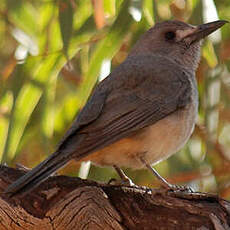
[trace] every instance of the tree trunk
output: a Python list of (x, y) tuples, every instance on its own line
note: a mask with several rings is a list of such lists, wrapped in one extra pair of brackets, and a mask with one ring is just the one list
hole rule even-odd
[(25, 196), (16, 196), (12, 198), (8, 198), (3, 192), (8, 185), (26, 172), (22, 170), (10, 168), (2, 165), (0, 168), (0, 230), (17, 230), (21, 229), (36, 230), (56, 230), (91, 229), (95, 230), (99, 229), (114, 230), (129, 229), (133, 230), (162, 229), (181, 229), (185, 230), (190, 229), (214, 229), (219, 230), (226, 229), (230, 229), (230, 203), (214, 195), (202, 193), (180, 192), (182, 191), (172, 192), (161, 189), (151, 189), (143, 187), (130, 187), (104, 184), (82, 179), (63, 176), (53, 176), (43, 183), (37, 188)]

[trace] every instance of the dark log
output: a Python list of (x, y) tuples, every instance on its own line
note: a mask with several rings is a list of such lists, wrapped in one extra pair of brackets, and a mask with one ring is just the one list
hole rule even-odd
[(204, 193), (197, 193), (177, 191), (178, 192), (167, 191), (163, 189), (151, 189), (143, 187), (131, 187), (105, 184), (82, 179), (63, 176), (53, 176), (43, 183), (37, 188), (25, 196), (18, 195), (12, 198), (7, 197), (3, 192), (8, 185), (26, 172), (18, 169), (14, 169), (4, 166), (0, 166), (0, 230), (17, 230), (21, 229), (36, 230), (56, 230), (91, 229), (95, 230), (100, 229), (116, 230), (123, 229), (137, 230), (160, 229), (181, 229), (185, 230), (196, 229), (212, 229), (219, 230), (230, 229), (230, 202), (220, 198), (218, 196)]

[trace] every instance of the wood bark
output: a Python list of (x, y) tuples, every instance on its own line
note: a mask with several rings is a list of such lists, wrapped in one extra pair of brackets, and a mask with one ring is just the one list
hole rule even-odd
[(3, 190), (13, 181), (25, 173), (25, 171), (4, 166), (0, 166), (0, 230), (19, 230), (23, 229), (34, 230), (57, 230), (90, 229), (95, 230), (100, 229), (117, 230), (128, 229), (132, 230), (165, 229), (201, 229), (214, 229), (219, 230), (230, 229), (230, 204), (229, 202), (214, 195), (204, 193), (184, 192), (180, 191), (174, 192), (161, 189), (152, 189), (144, 187), (132, 187), (126, 186), (110, 185), (82, 179), (63, 176), (53, 176), (43, 183), (37, 188), (25, 196), (19, 195), (12, 198), (7, 197)]

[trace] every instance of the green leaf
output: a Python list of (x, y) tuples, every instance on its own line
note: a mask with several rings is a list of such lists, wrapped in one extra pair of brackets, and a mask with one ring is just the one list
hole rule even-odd
[(75, 14), (74, 15), (73, 24), (73, 28), (74, 30), (78, 30), (92, 14), (93, 12), (91, 0), (79, 0), (77, 5), (77, 9)]
[(143, 1), (143, 5), (142, 7), (144, 16), (151, 27), (152, 25), (153, 27), (154, 21), (154, 11), (153, 13), (154, 9), (153, 2), (152, 0), (145, 0)]
[(202, 54), (203, 56), (206, 60), (209, 66), (212, 68), (217, 67), (215, 66), (219, 63), (218, 62), (213, 46), (212, 42), (209, 40), (207, 40), (205, 45), (204, 46), (202, 50)]
[(13, 104), (13, 96), (11, 91), (7, 91), (4, 96), (1, 98), (0, 103), (0, 160), (2, 157), (2, 153), (3, 155), (4, 148), (7, 138), (8, 131), (9, 125), (9, 115), (11, 111)]
[(73, 119), (76, 114), (77, 111), (80, 106), (80, 102), (75, 92), (72, 92), (68, 94), (62, 99), (61, 103), (58, 104), (55, 109), (55, 127), (54, 127), (56, 132), (60, 132), (66, 129), (66, 127)]
[(102, 2), (104, 2), (104, 8), (105, 14), (109, 15), (110, 16), (114, 16), (116, 11), (115, 1), (117, 0), (107, 0)]
[[(130, 1), (124, 1), (120, 8), (120, 11), (115, 21), (108, 31), (107, 35), (103, 40), (98, 43), (91, 58), (88, 71), (85, 77), (84, 82), (80, 90), (80, 96), (83, 104), (84, 104), (97, 80), (101, 65), (104, 59), (111, 59), (119, 49), (123, 42), (124, 37), (126, 36), (133, 21), (132, 17), (131, 16), (128, 12)], [(122, 24), (123, 26), (120, 25)]]
[(63, 44), (63, 50), (65, 55), (66, 55), (68, 61), (68, 49), (70, 40), (72, 35), (73, 25), (73, 19), (74, 11), (70, 0), (59, 0), (59, 20), (61, 33)]
[[(28, 59), (28, 62), (24, 64), (24, 68), (34, 68), (34, 70), (31, 81), (23, 85), (23, 86), (20, 90), (16, 99), (15, 104), (13, 108), (10, 122), (10, 126), (8, 134), (7, 141), (3, 154), (2, 161), (9, 163), (15, 156), (17, 152), (18, 148), (20, 142), (27, 124), (28, 124), (30, 117), (36, 106), (43, 92), (43, 89), (48, 79), (52, 74), (56, 76), (65, 62), (63, 56), (64, 55), (57, 54), (55, 55), (49, 55), (46, 59), (36, 58), (32, 58)], [(37, 63), (40, 59), (40, 63), (38, 66)]]
[(57, 75), (56, 73), (49, 76), (49, 79), (47, 79), (47, 83), (44, 94), (43, 98), (44, 100), (43, 110), (42, 117), (42, 130), (45, 137), (47, 139), (51, 137), (52, 137), (54, 128), (54, 105), (56, 86), (57, 79)]
[(30, 1), (23, 1), (11, 0), (7, 2), (9, 13), (9, 15), (8, 16), (11, 22), (13, 22), (15, 27), (19, 27), (21, 29), (26, 33), (31, 35), (35, 35), (37, 31), (38, 25), (37, 17), (39, 17), (39, 13), (31, 3)]

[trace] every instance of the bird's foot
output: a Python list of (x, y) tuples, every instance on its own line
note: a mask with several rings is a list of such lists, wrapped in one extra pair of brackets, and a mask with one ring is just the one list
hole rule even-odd
[(165, 189), (169, 191), (176, 192), (183, 192), (192, 193), (194, 192), (191, 187), (180, 185), (175, 185), (167, 183), (167, 186), (164, 186)]
[(28, 172), (32, 169), (30, 168), (29, 168), (19, 163), (16, 163), (16, 168), (23, 171)]
[(133, 184), (133, 182), (130, 178), (126, 177), (127, 178), (123, 178), (121, 181), (121, 184), (128, 186), (137, 187), (137, 184), (136, 186), (134, 182)]
[(171, 184), (166, 180), (153, 168), (152, 168), (150, 164), (148, 164), (144, 158), (140, 158), (141, 162), (147, 167), (160, 182), (163, 188), (164, 188), (168, 191), (177, 192), (183, 192), (192, 193), (193, 191), (190, 187), (184, 186), (175, 185)]
[(134, 184), (130, 178), (126, 177), (127, 178), (122, 178), (122, 180), (118, 180), (114, 178), (110, 179), (108, 183), (110, 185), (114, 185), (129, 186), (136, 187), (138, 186)]
[(108, 185), (116, 185), (118, 181), (116, 180), (118, 179), (112, 178), (108, 181)]
[[(139, 187), (133, 183), (131, 179), (127, 176), (126, 175), (122, 169), (115, 165), (113, 166), (114, 168), (117, 172), (121, 179), (121, 181), (117, 184), (121, 185), (126, 186)], [(111, 179), (114, 180), (116, 179)]]

